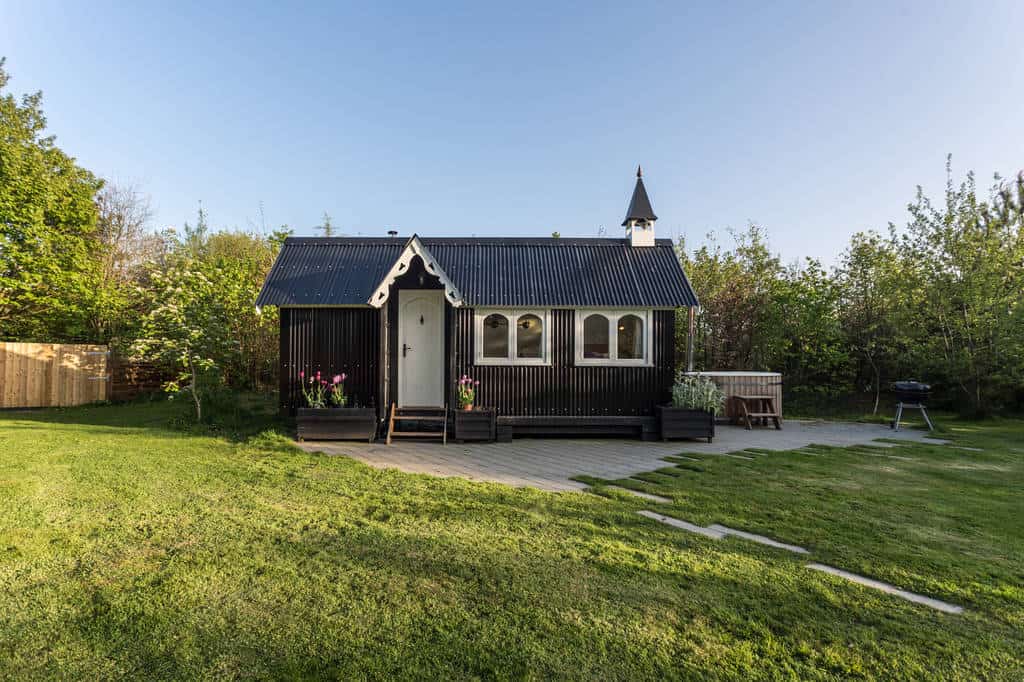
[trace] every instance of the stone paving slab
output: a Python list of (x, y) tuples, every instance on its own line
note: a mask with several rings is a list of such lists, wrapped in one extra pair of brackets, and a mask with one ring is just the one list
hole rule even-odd
[(807, 554), (808, 550), (798, 546), (781, 542), (765, 536), (734, 529), (717, 524), (713, 524), (707, 527), (713, 530), (717, 530), (727, 535), (731, 535), (743, 538), (764, 545), (786, 550), (794, 553)]
[(664, 467), (664, 456), (720, 455), (738, 452), (750, 447), (774, 451), (799, 449), (813, 443), (842, 446), (872, 443), (876, 438), (890, 438), (905, 442), (928, 442), (927, 432), (913, 429), (894, 432), (884, 425), (837, 422), (787, 420), (782, 431), (763, 429), (748, 430), (733, 426), (718, 426), (714, 443), (691, 441), (657, 442), (617, 439), (516, 439), (510, 443), (446, 444), (432, 442), (402, 441), (393, 444), (327, 441), (308, 441), (297, 444), (306, 451), (351, 457), (371, 466), (444, 477), (456, 476), (478, 481), (488, 481), (520, 487), (527, 486), (549, 491), (580, 491), (588, 486), (570, 479), (581, 475), (614, 480)]
[(618, 486), (609, 485), (604, 488), (621, 492), (644, 499), (655, 502), (668, 504), (672, 502), (672, 499), (644, 492)]
[(638, 512), (638, 514), (665, 524), (714, 539), (721, 539), (726, 536), (723, 532), (707, 527), (698, 526), (694, 524), (671, 517), (666, 516), (647, 510), (643, 510)]
[(959, 614), (963, 612), (962, 607), (929, 597), (904, 590), (890, 584), (826, 565), (815, 563), (809, 563), (806, 567), (840, 577), (858, 584), (880, 590), (884, 592), (915, 603), (922, 604), (946, 613)]

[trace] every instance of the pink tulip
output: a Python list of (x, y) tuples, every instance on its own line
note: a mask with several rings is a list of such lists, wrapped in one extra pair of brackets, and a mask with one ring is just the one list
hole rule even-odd
[(345, 378), (341, 375), (335, 375), (332, 380), (333, 384), (337, 384), (341, 383), (344, 379)]
[(305, 377), (305, 373), (304, 371), (300, 371), (299, 373), (299, 377), (300, 379), (304, 379)]
[(343, 382), (346, 380), (347, 376), (344, 372), (340, 376), (340, 381)]
[(319, 379), (321, 378), (321, 373), (322, 372), (318, 371), (316, 373), (316, 378)]
[(475, 386), (476, 385), (479, 385), (481, 381), (477, 380), (473, 382)]

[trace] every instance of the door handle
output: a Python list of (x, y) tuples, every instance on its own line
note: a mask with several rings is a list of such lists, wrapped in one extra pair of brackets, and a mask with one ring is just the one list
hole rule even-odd
[(403, 357), (407, 357), (406, 356), (408, 350), (412, 350), (412, 347), (408, 346), (406, 345), (408, 344), (403, 343), (402, 347), (402, 351)]

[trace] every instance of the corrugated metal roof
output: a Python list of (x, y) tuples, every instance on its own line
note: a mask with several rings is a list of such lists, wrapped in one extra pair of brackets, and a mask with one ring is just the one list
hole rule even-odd
[[(421, 238), (421, 242), (464, 296), (468, 306), (673, 307), (697, 305), (697, 299), (679, 263), (670, 239), (657, 240), (655, 247), (633, 247), (624, 239), (484, 238)], [(287, 240), (257, 300), (257, 305), (364, 305), (407, 244), (405, 239), (357, 238), (291, 238)]]

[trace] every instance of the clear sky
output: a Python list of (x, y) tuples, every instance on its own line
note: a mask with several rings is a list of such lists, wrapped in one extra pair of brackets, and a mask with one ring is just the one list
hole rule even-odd
[(600, 225), (618, 236), (637, 164), (642, 162), (662, 237), (684, 234), (692, 240), (757, 220), (787, 260), (813, 255), (831, 262), (854, 231), (903, 221), (917, 183), (935, 195), (943, 188), (945, 155), (952, 152), (956, 171), (974, 169), (985, 186), (994, 172), (1010, 175), (1024, 166), (1024, 2), (822, 3), (514, 3), (307, 4), (291, 10), (290, 3), (0, 2), (0, 55), (6, 55), (13, 93), (42, 89), (51, 129), (63, 148), (100, 176), (138, 182), (152, 198), (158, 228), (191, 220), (201, 199), (215, 228), (257, 226), (261, 201), (268, 225), (288, 224), (299, 234), (312, 234), (324, 210), (348, 234), (383, 235), (388, 228), (434, 236), (596, 235)]

